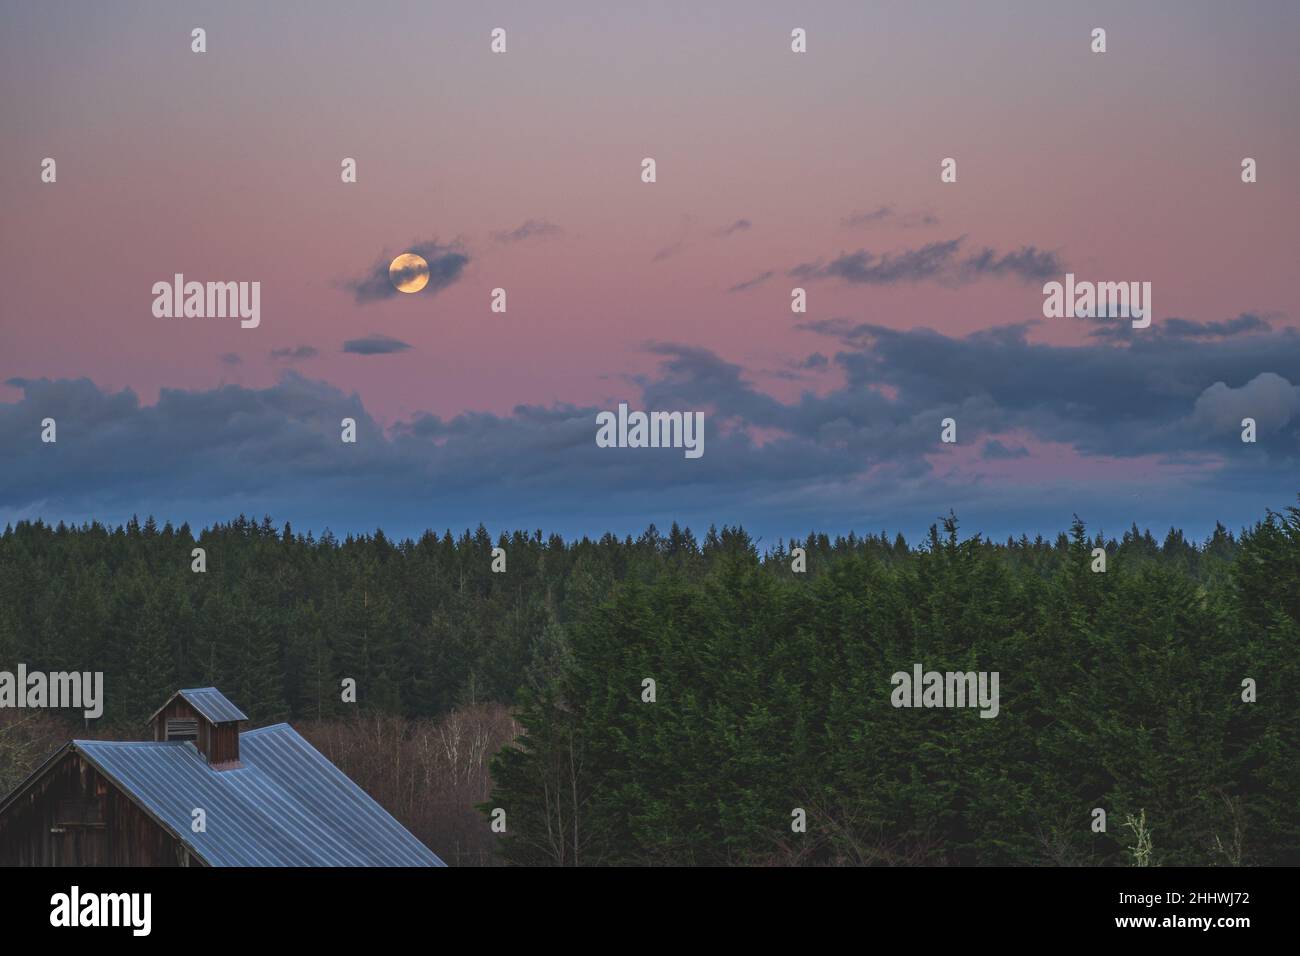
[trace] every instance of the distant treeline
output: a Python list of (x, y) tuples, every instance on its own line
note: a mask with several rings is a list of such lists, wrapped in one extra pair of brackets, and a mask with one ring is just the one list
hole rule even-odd
[[(1220, 526), (1205, 543), (1132, 529), (1119, 539), (1088, 536), (1081, 522), (1055, 539), (962, 540), (951, 517), (916, 545), (885, 535), (813, 536), (760, 550), (743, 529), (647, 531), (638, 537), (565, 540), (536, 531), (492, 538), (485, 529), (395, 542), (382, 533), (336, 540), (242, 518), (199, 533), (148, 520), (114, 528), (21, 522), (0, 535), (0, 669), (104, 670), (106, 727), (135, 727), (178, 686), (217, 685), (259, 724), (278, 719), (327, 720), (360, 712), (436, 719), (482, 701), (513, 705), (526, 737), (497, 760), (491, 807), (507, 810), (506, 858), (542, 862), (1126, 862), (1136, 838), (1124, 821), (1144, 814), (1156, 862), (1296, 862), (1300, 838), (1300, 629), (1300, 511), (1289, 509), (1236, 536)], [(890, 675), (918, 664), (939, 671), (999, 671), (1000, 713), (892, 708)], [(340, 701), (343, 678), (357, 680), (358, 704)], [(1246, 677), (1258, 683), (1257, 703), (1240, 700)], [(1090, 829), (1097, 806), (1108, 811), (1105, 834)], [(791, 570), (794, 547), (805, 549), (806, 574)], [(1107, 571), (1093, 573), (1093, 548), (1106, 551)], [(492, 572), (494, 547), (505, 549), (506, 572)], [(806, 813), (807, 833), (791, 832), (794, 810)], [(641, 700), (646, 677), (656, 681), (656, 702)], [(193, 571), (195, 547), (205, 549), (205, 572)]]
[[(710, 529), (702, 540), (675, 525), (665, 535), (652, 526), (640, 537), (571, 540), (522, 531), (493, 540), (484, 528), (459, 535), (427, 533), (417, 541), (393, 541), (381, 532), (359, 537), (314, 536), (243, 517), (194, 535), (189, 527), (134, 520), (115, 528), (24, 522), (6, 528), (0, 540), (0, 669), (26, 663), (29, 670), (103, 670), (106, 675), (106, 723), (142, 721), (178, 686), (217, 685), (258, 723), (285, 718), (319, 719), (354, 711), (340, 700), (340, 680), (357, 680), (359, 708), (414, 717), (439, 717), (457, 704), (488, 700), (511, 704), (571, 627), (626, 582), (653, 583), (662, 577), (703, 580), (729, 555), (760, 564), (769, 575), (793, 579), (788, 551), (798, 545), (806, 550), (805, 586), (855, 555), (892, 567), (910, 564), (935, 545), (932, 540), (913, 550), (902, 537), (810, 535), (805, 542), (786, 542), (761, 556), (743, 529)], [(1239, 544), (1223, 527), (1200, 549), (1172, 530), (1162, 543), (1135, 528), (1118, 540), (1098, 541), (1120, 565), (1156, 564), (1214, 589), (1222, 587)], [(1063, 534), (1055, 542), (1036, 539), (978, 546), (1019, 573), (1046, 579), (1058, 569), (1070, 543)], [(491, 572), (493, 547), (506, 549), (506, 573)], [(195, 547), (205, 549), (205, 572), (193, 571)]]

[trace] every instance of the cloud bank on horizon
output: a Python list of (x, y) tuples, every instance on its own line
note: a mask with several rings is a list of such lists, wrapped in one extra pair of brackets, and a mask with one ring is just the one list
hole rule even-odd
[[(262, 512), (304, 528), (411, 535), (449, 527), (536, 528), (568, 535), (636, 532), (650, 523), (741, 524), (768, 540), (816, 531), (900, 531), (914, 536), (951, 508), (970, 530), (999, 535), (1064, 528), (1075, 511), (1093, 527), (1117, 533), (1133, 524), (1208, 533), (1216, 520), (1238, 527), (1293, 502), (1300, 468), (1300, 334), (1249, 316), (1212, 324), (1175, 323), (1149, 337), (1059, 347), (1030, 341), (1027, 322), (956, 337), (925, 329), (903, 331), (847, 320), (808, 321), (805, 329), (834, 350), (796, 363), (809, 376), (839, 375), (839, 382), (784, 403), (756, 386), (747, 370), (702, 347), (646, 342), (658, 370), (629, 380), (627, 400), (632, 407), (704, 409), (708, 416), (708, 454), (693, 462), (670, 450), (603, 449), (595, 445), (597, 405), (519, 405), (508, 416), (470, 411), (448, 418), (420, 412), (381, 428), (358, 395), (289, 370), (271, 387), (164, 391), (155, 405), (143, 405), (130, 390), (108, 392), (88, 380), (11, 379), (24, 397), (0, 406), (0, 443), (16, 451), (0, 479), (0, 519), (119, 520), (137, 514), (197, 524)], [(29, 440), (45, 416), (60, 422), (57, 445)], [(958, 444), (937, 445), (940, 421), (948, 416), (958, 421)], [(1240, 442), (1240, 418), (1248, 413), (1258, 419), (1258, 443)], [(357, 444), (340, 443), (340, 420), (357, 421)]]

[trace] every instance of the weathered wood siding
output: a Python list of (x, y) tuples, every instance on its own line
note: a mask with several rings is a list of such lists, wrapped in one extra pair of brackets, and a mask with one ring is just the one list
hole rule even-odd
[(200, 865), (179, 842), (76, 752), (70, 749), (0, 816), (0, 866), (153, 866)]

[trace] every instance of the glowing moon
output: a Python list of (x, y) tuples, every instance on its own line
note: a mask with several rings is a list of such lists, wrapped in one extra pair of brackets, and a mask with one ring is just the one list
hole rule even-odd
[(427, 285), (429, 278), (429, 269), (427, 261), (420, 256), (412, 253), (404, 253), (395, 258), (390, 265), (389, 270), (390, 281), (398, 291), (405, 293), (415, 293), (420, 291)]

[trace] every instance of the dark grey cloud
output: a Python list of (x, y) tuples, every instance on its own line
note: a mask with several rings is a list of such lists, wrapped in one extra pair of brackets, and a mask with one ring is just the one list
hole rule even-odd
[(1212, 339), (1272, 332), (1273, 326), (1269, 321), (1254, 313), (1242, 313), (1234, 318), (1220, 321), (1198, 322), (1176, 317), (1171, 317), (1156, 321), (1148, 329), (1134, 329), (1130, 321), (1086, 320), (1099, 322), (1096, 328), (1089, 330), (1088, 335), (1094, 338), (1116, 341), (1160, 337), (1191, 339)]
[(545, 219), (529, 219), (513, 230), (495, 232), (492, 237), (499, 243), (513, 243), (533, 239), (553, 238), (564, 233), (561, 227)]
[(371, 335), (356, 339), (346, 340), (343, 345), (342, 351), (346, 353), (365, 355), (393, 354), (410, 350), (413, 346), (399, 340), (380, 333), (372, 333)]
[(1119, 342), (1060, 347), (1028, 341), (1031, 323), (1005, 326), (954, 339), (926, 329), (900, 331), (868, 323), (824, 320), (804, 324), (808, 330), (836, 337), (844, 347), (835, 360), (846, 373), (848, 389), (885, 384), (898, 391), (895, 407), (935, 408), (973, 401), (983, 403), (979, 423), (989, 434), (1018, 429), (1050, 441), (1070, 444), (1083, 454), (1120, 458), (1148, 455), (1223, 455), (1239, 463), (1249, 451), (1251, 466), (1267, 470), (1268, 462), (1295, 465), (1300, 454), (1300, 422), (1281, 401), (1260, 402), (1261, 415), (1289, 439), (1254, 448), (1242, 445), (1238, 436), (1214, 432), (1195, 413), (1197, 400), (1219, 382), (1238, 390), (1268, 372), (1293, 386), (1300, 381), (1300, 335), (1293, 330), (1210, 341), (1158, 335), (1133, 336)]
[[(401, 251), (413, 253), (425, 259), (428, 264), (428, 283), (419, 294), (432, 295), (454, 284), (459, 279), (470, 260), (466, 251), (457, 244), (443, 245), (435, 239), (416, 243)], [(346, 281), (343, 285), (353, 294), (357, 305), (390, 299), (402, 294), (395, 288), (389, 274), (389, 266), (399, 253), (390, 254), (385, 250), (364, 275), (356, 279)]]
[(821, 373), (830, 367), (830, 361), (827, 356), (819, 352), (815, 352), (802, 359), (788, 360), (783, 368), (770, 370), (765, 373), (774, 377), (794, 381), (808, 380), (810, 373)]
[(907, 213), (902, 220), (902, 225), (908, 228), (938, 226), (940, 222), (939, 218), (932, 213), (928, 212)]
[(301, 361), (317, 357), (320, 353), (317, 348), (307, 345), (300, 345), (295, 347), (288, 347), (273, 349), (269, 354), (271, 359), (279, 361)]
[(1027, 246), (1016, 251), (999, 255), (994, 249), (986, 248), (970, 256), (961, 263), (959, 268), (964, 279), (985, 276), (1011, 276), (1027, 282), (1039, 282), (1055, 276), (1062, 276), (1066, 268), (1056, 253)]
[(1229, 336), (1265, 332), (1272, 330), (1272, 325), (1260, 316), (1249, 313), (1244, 313), (1230, 320), (1214, 322), (1196, 322), (1178, 318), (1168, 318), (1157, 324), (1161, 334), (1180, 337), (1193, 338), (1225, 337)]
[(679, 254), (687, 247), (684, 239), (673, 243), (658, 250), (652, 258), (652, 262), (660, 262)]
[(841, 225), (847, 227), (858, 227), (880, 222), (890, 218), (894, 215), (894, 207), (887, 205), (881, 205), (873, 210), (854, 213), (841, 219)]
[[(652, 257), (652, 262), (661, 262), (674, 257), (685, 251), (694, 241), (691, 237), (693, 230), (693, 218), (687, 215), (683, 219), (676, 239), (658, 249)], [(740, 218), (710, 234), (715, 238), (723, 238), (752, 229), (753, 224), (749, 219)]]
[[(17, 404), (0, 404), (0, 446), (20, 452), (14, 469), (0, 477), (0, 511), (15, 516), (79, 512), (84, 519), (128, 517), (132, 512), (176, 515), (181, 520), (191, 512), (212, 516), (225, 511), (253, 510), (259, 497), (283, 505), (290, 501), (287, 482), (304, 482), (324, 488), (334, 482), (338, 455), (341, 418), (355, 418), (360, 442), (375, 442), (382, 433), (355, 395), (348, 396), (329, 385), (288, 373), (278, 384), (259, 390), (227, 385), (203, 392), (163, 388), (155, 405), (142, 405), (132, 389), (109, 394), (88, 380), (13, 379), (8, 383), (24, 390)], [(58, 422), (58, 443), (43, 446), (32, 427), (47, 415)], [(350, 483), (371, 472), (371, 462), (358, 459), (347, 465)], [(97, 483), (78, 476), (98, 472)]]
[(988, 247), (963, 257), (959, 255), (966, 237), (929, 243), (920, 247), (877, 255), (865, 249), (843, 254), (827, 263), (820, 260), (800, 264), (789, 270), (789, 276), (804, 280), (836, 278), (855, 284), (893, 284), (905, 282), (938, 281), (957, 284), (974, 281), (980, 278), (1010, 276), (1026, 282), (1036, 282), (1051, 276), (1064, 274), (1065, 266), (1056, 253), (1027, 246), (1012, 252), (1000, 254)]
[(769, 269), (750, 279), (739, 283), (731, 287), (728, 291), (732, 293), (742, 292), (754, 288), (772, 278), (775, 274), (774, 270)]
[(844, 254), (824, 265), (819, 262), (801, 264), (791, 269), (788, 275), (801, 279), (839, 278), (851, 283), (870, 284), (891, 284), (899, 282), (913, 282), (939, 278), (950, 272), (962, 238), (923, 245), (919, 248), (879, 255), (863, 250)]
[(939, 225), (940, 221), (933, 213), (922, 211), (898, 213), (893, 205), (883, 204), (873, 209), (854, 213), (841, 218), (840, 225), (846, 228), (858, 228), (885, 223), (903, 228), (929, 227)]
[(220, 361), (224, 364), (233, 366), (242, 364), (243, 360), (237, 353), (225, 353), (220, 356)]

